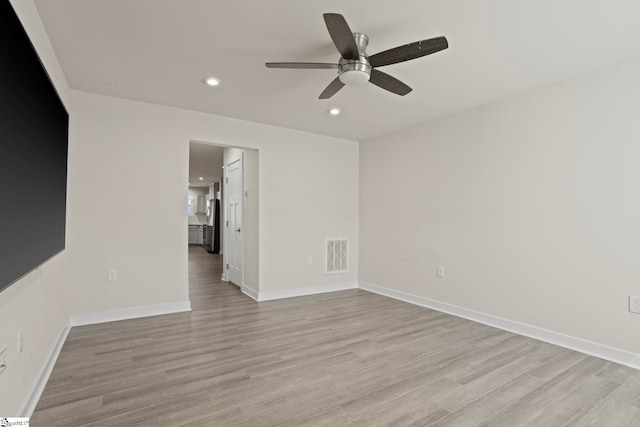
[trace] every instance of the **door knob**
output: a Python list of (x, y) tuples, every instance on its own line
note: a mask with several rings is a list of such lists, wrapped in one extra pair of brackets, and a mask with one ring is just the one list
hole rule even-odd
[(234, 231), (239, 232), (241, 231), (241, 228), (238, 228)]

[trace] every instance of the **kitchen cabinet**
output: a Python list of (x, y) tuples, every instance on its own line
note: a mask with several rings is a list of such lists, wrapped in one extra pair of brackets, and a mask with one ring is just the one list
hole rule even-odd
[(189, 225), (188, 228), (188, 243), (191, 244), (196, 244), (197, 242), (197, 226), (193, 225)]
[(206, 213), (206, 204), (205, 195), (198, 195), (196, 201), (196, 213)]
[(203, 244), (203, 225), (189, 224), (188, 227), (188, 244)]

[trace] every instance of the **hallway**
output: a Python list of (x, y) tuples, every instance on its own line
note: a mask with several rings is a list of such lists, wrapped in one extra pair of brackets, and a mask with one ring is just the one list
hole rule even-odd
[(223, 282), (221, 278), (223, 270), (223, 254), (210, 254), (199, 245), (189, 245), (189, 294), (193, 312), (196, 313), (201, 310), (205, 310), (213, 308), (221, 302), (225, 302), (229, 303), (234, 301), (250, 299), (240, 291), (239, 287), (227, 282)]

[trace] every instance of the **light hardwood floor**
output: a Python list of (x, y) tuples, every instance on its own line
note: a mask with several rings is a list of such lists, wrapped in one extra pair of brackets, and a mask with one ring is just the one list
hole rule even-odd
[(219, 281), (222, 259), (196, 247), (189, 248), (190, 289), (193, 312), (72, 328), (31, 421), (31, 426), (181, 426), (302, 426), (384, 425), (403, 426), (521, 426), (640, 426), (640, 375), (638, 371), (518, 335), (359, 290), (257, 303), (242, 294), (236, 286)]

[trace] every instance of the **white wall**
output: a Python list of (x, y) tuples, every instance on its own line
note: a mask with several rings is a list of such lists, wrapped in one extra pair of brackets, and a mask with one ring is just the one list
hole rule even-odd
[[(357, 269), (342, 275), (325, 275), (320, 262), (325, 235), (347, 235), (357, 242), (358, 200), (358, 143), (354, 142), (200, 113), (73, 91), (73, 116), (71, 127), (75, 150), (72, 157), (75, 166), (70, 185), (71, 198), (77, 199), (72, 213), (70, 255), (74, 268), (71, 274), (72, 291), (71, 310), (76, 314), (106, 311), (122, 308), (183, 301), (188, 299), (186, 210), (189, 140), (259, 149), (260, 214), (259, 235), (259, 279), (261, 292), (329, 286), (338, 282), (357, 282)], [(148, 195), (155, 212), (152, 218), (138, 206), (139, 194), (150, 189), (140, 177), (153, 177), (154, 185)], [(119, 269), (119, 281), (106, 283), (106, 269), (110, 267)], [(306, 265), (307, 253), (318, 261), (311, 267)], [(357, 257), (357, 246), (352, 253)]]
[[(7, 367), (0, 377), (0, 415), (5, 416), (17, 415), (30, 389), (50, 351), (63, 330), (69, 314), (66, 299), (67, 294), (69, 258), (67, 252), (62, 252), (44, 264), (38, 269), (25, 276), (0, 293), (0, 312), (2, 316), (0, 323), (0, 347), (7, 346)], [(69, 110), (70, 102), (70, 91), (33, 3), (25, 0), (12, 0), (11, 2), (37, 51), (65, 105)], [(18, 332), (24, 333), (24, 349), (22, 354), (18, 354)]]
[(250, 150), (244, 149), (244, 166), (243, 170), (244, 176), (244, 186), (245, 192), (243, 209), (244, 221), (243, 225), (245, 230), (243, 247), (245, 268), (244, 271), (244, 281), (245, 285), (256, 291), (260, 292), (259, 279), (259, 202), (260, 198), (259, 191), (259, 152), (255, 150)]
[[(377, 285), (547, 329), (640, 354), (640, 315), (628, 313), (627, 296), (640, 294), (640, 62), (636, 61), (413, 128), (363, 142), (360, 147), (360, 280)], [(446, 266), (446, 279), (436, 279), (436, 265)]]

